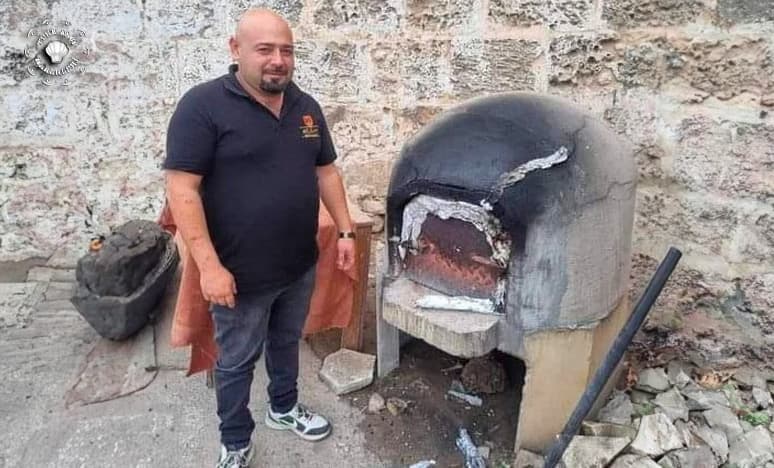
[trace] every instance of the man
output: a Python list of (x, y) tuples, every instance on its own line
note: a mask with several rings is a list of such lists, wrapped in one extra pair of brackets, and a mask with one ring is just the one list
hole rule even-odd
[(333, 163), (337, 156), (319, 104), (293, 83), (294, 55), (292, 31), (283, 18), (265, 9), (251, 9), (242, 16), (229, 43), (234, 62), (224, 76), (191, 88), (181, 99), (169, 123), (165, 167), (169, 205), (180, 232), (201, 274), (201, 288), (205, 299), (211, 302), (219, 355), (214, 374), (222, 446), (217, 468), (247, 467), (255, 452), (250, 438), (255, 426), (248, 405), (254, 367), (265, 345), (270, 405), (264, 421), (271, 429), (290, 430), (305, 440), (318, 441), (331, 433), (329, 421), (298, 403), (297, 391), (299, 342), (312, 294), (317, 256), (316, 234), (320, 198), (339, 227), (338, 268), (349, 269), (354, 261), (354, 239), (342, 182)]

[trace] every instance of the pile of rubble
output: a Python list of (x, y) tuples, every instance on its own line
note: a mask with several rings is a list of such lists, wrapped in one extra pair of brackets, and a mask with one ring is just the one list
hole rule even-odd
[[(774, 401), (774, 373), (747, 368), (729, 372), (705, 372), (672, 360), (666, 368), (651, 368), (642, 370), (636, 379), (632, 378), (628, 390), (615, 392), (593, 421), (584, 422), (581, 435), (574, 437), (562, 460), (567, 468), (605, 467), (618, 468), (692, 468), (697, 467), (774, 468)], [(516, 467), (542, 466), (542, 461), (522, 451), (517, 458)]]

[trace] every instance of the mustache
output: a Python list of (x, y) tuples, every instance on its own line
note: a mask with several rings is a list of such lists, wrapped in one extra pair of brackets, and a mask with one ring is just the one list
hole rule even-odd
[(271, 68), (266, 68), (262, 71), (265, 73), (287, 73), (289, 68), (285, 67), (269, 67)]

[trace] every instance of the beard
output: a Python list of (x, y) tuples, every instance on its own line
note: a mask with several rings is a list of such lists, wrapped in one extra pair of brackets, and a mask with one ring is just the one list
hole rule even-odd
[(260, 84), (260, 89), (268, 93), (273, 94), (279, 94), (285, 91), (290, 82), (292, 77), (292, 73), (288, 72), (286, 76), (279, 78), (270, 78), (262, 77)]

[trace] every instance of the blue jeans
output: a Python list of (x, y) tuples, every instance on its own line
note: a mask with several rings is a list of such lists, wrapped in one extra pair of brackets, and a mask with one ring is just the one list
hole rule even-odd
[(268, 392), (272, 411), (284, 413), (293, 408), (297, 401), (297, 380), (299, 368), (299, 343), (308, 311), (315, 280), (315, 266), (300, 278), (286, 287), (268, 293), (248, 294), (238, 294), (235, 309), (213, 305), (212, 312), (215, 328), (215, 336), (218, 347), (218, 358), (214, 372), (217, 402), (217, 411), (220, 421), (221, 442), (229, 451), (247, 447), (256, 424), (248, 407), (255, 363), (260, 357), (265, 343), (265, 363), (269, 379)]

